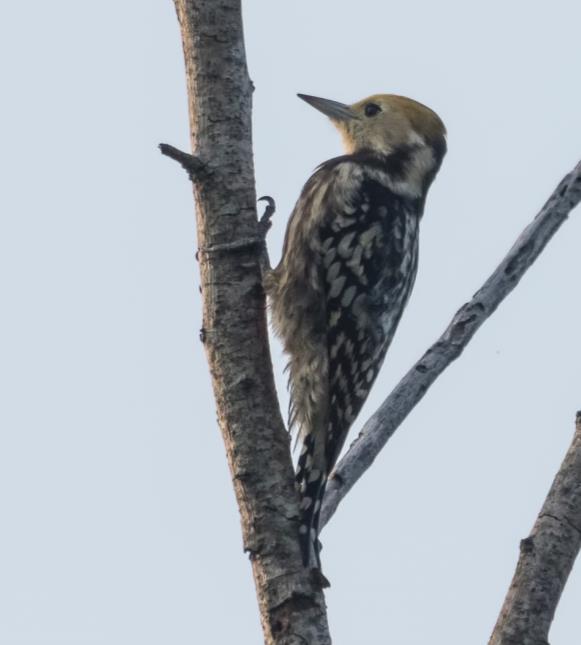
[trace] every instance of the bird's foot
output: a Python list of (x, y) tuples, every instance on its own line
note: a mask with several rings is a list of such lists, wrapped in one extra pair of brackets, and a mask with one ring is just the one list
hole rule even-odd
[(269, 196), (263, 196), (256, 201), (266, 201), (267, 205), (263, 213), (258, 222), (259, 233), (265, 238), (272, 224), (271, 219), (275, 212), (276, 208), (275, 200)]
[(258, 221), (258, 233), (262, 240), (262, 245), (260, 263), (263, 277), (271, 268), (266, 241), (267, 234), (272, 224), (271, 219), (275, 212), (276, 208), (275, 200), (269, 196), (263, 196), (256, 201), (266, 201), (267, 205), (262, 215)]

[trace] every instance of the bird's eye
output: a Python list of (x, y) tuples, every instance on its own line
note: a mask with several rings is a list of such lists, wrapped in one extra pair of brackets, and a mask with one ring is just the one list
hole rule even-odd
[(381, 112), (381, 107), (376, 104), (372, 103), (368, 103), (365, 107), (364, 111), (366, 116), (369, 117), (375, 116), (377, 113)]

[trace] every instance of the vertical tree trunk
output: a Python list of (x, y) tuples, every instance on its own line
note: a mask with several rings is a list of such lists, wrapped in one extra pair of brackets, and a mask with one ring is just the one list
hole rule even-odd
[[(244, 47), (240, 0), (175, 0), (182, 37), (186, 68), (192, 147), (195, 157), (190, 158), (189, 169), (194, 180), (203, 306), (203, 339), (210, 368), (219, 421), (241, 516), (244, 548), (250, 553), (266, 644), (330, 644), (323, 594), (302, 564), (298, 541), (298, 503), (287, 435), (280, 415), (273, 379), (259, 261), (261, 247), (256, 214), (251, 125), (252, 84), (248, 76)], [(200, 518), (200, 522), (211, 522), (211, 518)]]

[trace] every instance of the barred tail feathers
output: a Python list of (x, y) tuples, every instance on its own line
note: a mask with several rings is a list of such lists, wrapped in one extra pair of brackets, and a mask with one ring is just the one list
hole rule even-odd
[(297, 467), (296, 479), (301, 496), (301, 523), (299, 529), (299, 534), (304, 566), (308, 567), (312, 563), (316, 568), (321, 569), (319, 554), (320, 547), (318, 542), (319, 522), (321, 505), (327, 482), (327, 469), (317, 456), (323, 452), (317, 444), (315, 432), (304, 435), (302, 448)]
[(329, 412), (328, 352), (322, 343), (312, 344), (306, 343), (301, 346), (305, 360), (299, 361), (291, 357), (288, 365), (290, 393), (289, 420), (289, 428), (297, 431), (297, 440), (301, 445), (301, 451), (297, 463), (296, 480), (300, 495), (300, 542), (305, 566), (320, 568), (318, 543), (317, 539), (320, 509), (329, 470), (329, 464), (327, 459), (326, 438), (328, 434)]

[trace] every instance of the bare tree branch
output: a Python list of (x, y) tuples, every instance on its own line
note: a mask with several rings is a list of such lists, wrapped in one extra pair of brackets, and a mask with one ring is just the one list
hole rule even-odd
[[(331, 645), (320, 581), (303, 567), (297, 536), (299, 512), (287, 434), (281, 418), (272, 375), (261, 275), (268, 262), (264, 240), (275, 205), (270, 197), (264, 216), (257, 220), (252, 153), (251, 112), (252, 84), (248, 76), (243, 39), (240, 0), (174, 0), (181, 28), (187, 77), (193, 155), (162, 143), (161, 152), (183, 165), (194, 185), (203, 304), (203, 335), (217, 406), (217, 411), (241, 516), (244, 548), (250, 554), (266, 645)], [(373, 461), (385, 443), (439, 375), (458, 356), (480, 326), (518, 282), (581, 198), (581, 163), (563, 181), (496, 270), (471, 301), (460, 309), (443, 335), (414, 366), (368, 422), (336, 470), (327, 490), (322, 516), (325, 524), (349, 489)], [(554, 602), (541, 626), (544, 640), (497, 640), (490, 644), (543, 643), (558, 599), (581, 540), (581, 487), (581, 425), (579, 421), (576, 438), (530, 538), (523, 541), (521, 561), (498, 625), (514, 625), (505, 634), (522, 633), (521, 596), (529, 593), (532, 611)], [(549, 600), (530, 590), (529, 576), (542, 581), (548, 557), (559, 583), (551, 586)], [(558, 563), (547, 543), (558, 533), (560, 547)]]
[[(266, 644), (271, 645), (330, 644), (323, 593), (302, 563), (298, 539), (298, 504), (288, 438), (278, 407), (268, 344), (265, 298), (261, 283), (261, 246), (267, 221), (257, 221), (252, 148), (251, 113), (252, 84), (248, 76), (243, 39), (240, 0), (175, 0), (182, 38), (186, 68), (193, 156), (163, 143), (162, 152), (182, 164), (194, 182), (203, 305), (203, 335), (217, 406), (217, 412), (241, 517), (244, 548), (250, 554)], [(199, 518), (204, 523), (212, 518)]]
[(168, 144), (163, 143), (158, 145), (162, 154), (178, 162), (187, 172), (189, 177), (193, 181), (200, 177), (204, 172), (207, 169), (204, 163), (198, 158), (177, 148)]
[(521, 541), (519, 561), (498, 620), (488, 645), (548, 645), (548, 633), (562, 592), (581, 546), (581, 412), (577, 412), (576, 429), (573, 440), (558, 472), (529, 537)]
[(338, 464), (328, 484), (321, 514), (321, 526), (326, 525), (341, 501), (359, 478), (371, 465), (386, 443), (436, 379), (462, 352), (477, 330), (518, 283), (526, 271), (534, 262), (555, 233), (581, 199), (581, 161), (560, 183), (534, 220), (528, 225), (501, 263), (471, 300), (460, 308), (443, 334), (408, 372), (367, 422), (345, 456)]

